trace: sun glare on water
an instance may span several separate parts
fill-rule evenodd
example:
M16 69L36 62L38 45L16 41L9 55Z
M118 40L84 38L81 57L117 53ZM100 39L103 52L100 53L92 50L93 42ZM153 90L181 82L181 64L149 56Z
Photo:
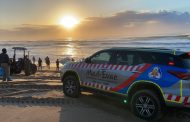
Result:
M60 24L64 26L65 28L70 29L74 28L78 23L79 25L79 21L76 17L72 16L65 16L60 20Z

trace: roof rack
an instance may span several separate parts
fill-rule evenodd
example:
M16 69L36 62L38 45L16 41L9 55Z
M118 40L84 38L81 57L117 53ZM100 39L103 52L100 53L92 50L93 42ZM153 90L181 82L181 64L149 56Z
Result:
M167 51L171 50L173 49L163 48L158 47L160 48L156 48L142 47L113 47L110 49L144 49L157 50L169 50Z
M27 50L27 48L23 47L14 47L11 49L18 50Z

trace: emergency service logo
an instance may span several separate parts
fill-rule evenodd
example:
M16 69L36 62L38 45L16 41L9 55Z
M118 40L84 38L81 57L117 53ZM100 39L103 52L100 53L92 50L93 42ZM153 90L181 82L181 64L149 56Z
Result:
M162 75L161 71L159 67L154 67L151 71L151 73L150 71L148 75L149 77L149 78L157 80L161 78L162 76Z

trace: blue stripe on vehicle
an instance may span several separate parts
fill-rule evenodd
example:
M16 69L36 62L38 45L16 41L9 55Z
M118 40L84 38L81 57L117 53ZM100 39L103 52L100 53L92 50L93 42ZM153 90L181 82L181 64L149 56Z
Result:
M140 75L136 80L131 83L131 84L135 82L136 81L143 80L148 81L152 81L154 83L158 84L161 88L165 88L170 87L180 81L180 79L169 73L168 74L168 70L170 70L180 72L188 72L188 70L183 68L180 68L172 66L168 66L153 64L155 65L153 65ZM149 77L149 73L156 67L159 67L160 68L161 76L159 79L154 79ZM128 89L130 86L129 84L129 86L122 89L117 92L122 93L124 94L127 93Z

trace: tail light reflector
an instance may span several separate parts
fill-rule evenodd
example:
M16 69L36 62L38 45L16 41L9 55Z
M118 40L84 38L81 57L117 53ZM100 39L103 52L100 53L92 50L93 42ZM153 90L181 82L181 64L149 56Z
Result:
M170 61L169 63L168 61L168 65L173 66L175 65L175 63Z
M190 52L188 52L187 55L190 56Z

